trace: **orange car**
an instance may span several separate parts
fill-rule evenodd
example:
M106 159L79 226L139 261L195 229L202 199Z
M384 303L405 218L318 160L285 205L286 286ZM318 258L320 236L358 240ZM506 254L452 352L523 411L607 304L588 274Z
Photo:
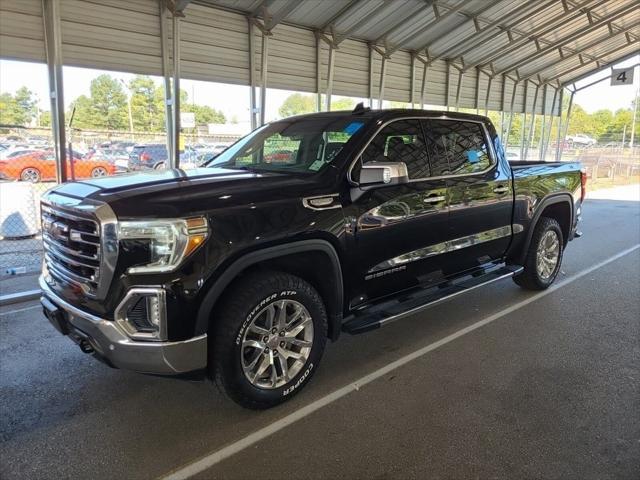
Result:
M56 180L56 168L55 155L49 151L37 151L31 153L10 158L4 160L0 160L0 178L11 180L18 180L27 181L35 183L46 180ZM117 171L115 165L107 161L96 159L97 160L78 158L71 160L67 159L67 178L70 180L77 179L103 177L103 176L112 175Z

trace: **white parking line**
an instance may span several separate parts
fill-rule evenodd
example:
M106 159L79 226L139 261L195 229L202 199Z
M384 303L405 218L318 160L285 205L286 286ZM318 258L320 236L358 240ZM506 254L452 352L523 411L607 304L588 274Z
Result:
M526 299L487 317L473 324L407 355L327 395L260 429L231 444L177 470L165 476L163 480L176 480L187 479L208 469L235 454L259 442L269 436L306 417L320 409L334 402L402 366L419 358L432 351L530 304L614 261L640 248L638 244L615 255L553 285L548 289L535 294Z
M42 307L40 304L29 307L27 307L19 309L12 310L5 312L0 312L0 317L7 316L12 315L10 314L18 313L35 309L41 309Z

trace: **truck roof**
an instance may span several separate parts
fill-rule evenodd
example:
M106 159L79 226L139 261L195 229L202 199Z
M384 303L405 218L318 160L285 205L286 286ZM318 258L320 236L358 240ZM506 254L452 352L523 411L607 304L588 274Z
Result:
M435 117L464 119L478 121L487 121L487 117L480 115L452 111L440 110L406 109L367 109L369 108L360 109L357 108L351 111L346 110L326 112L318 112L294 116L279 120L277 121L285 120L311 118L336 118L353 117L364 118L370 120L383 120L383 121L410 116L421 117Z

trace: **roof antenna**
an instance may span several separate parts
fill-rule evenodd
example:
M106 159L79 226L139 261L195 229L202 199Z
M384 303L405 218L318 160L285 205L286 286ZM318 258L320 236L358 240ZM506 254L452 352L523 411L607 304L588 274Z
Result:
M371 111L371 107L364 107L364 106L363 102L359 102L355 107L352 112L352 113L357 115L366 113L367 112Z

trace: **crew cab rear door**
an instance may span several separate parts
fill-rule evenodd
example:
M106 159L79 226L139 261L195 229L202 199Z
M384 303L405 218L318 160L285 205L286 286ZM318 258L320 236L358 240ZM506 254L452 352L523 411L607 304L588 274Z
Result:
M423 121L429 158L448 163L448 169L445 173L448 193L450 242L448 250L448 273L457 273L502 257L509 245L512 233L513 186L509 166L497 158L486 127L482 122L469 119L431 119Z

